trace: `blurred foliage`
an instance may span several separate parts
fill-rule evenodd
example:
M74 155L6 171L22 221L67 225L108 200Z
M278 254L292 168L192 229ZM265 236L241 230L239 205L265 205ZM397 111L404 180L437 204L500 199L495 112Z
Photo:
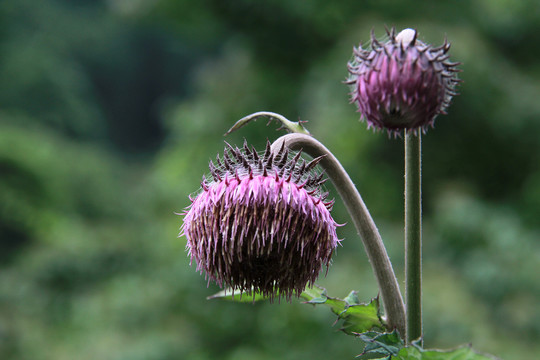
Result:
M540 350L540 286L537 273L540 262L540 101L540 4L533 0L426 1L408 2L373 0L346 2L310 1L62 0L3 0L0 4L0 256L0 359L299 359L351 358L362 351L361 341L336 333L332 314L298 304L244 304L205 301L207 296L219 290L190 268L183 239L176 238L181 218L173 214L188 205L188 194L196 191L209 159L223 149L223 133L239 119L256 111L274 111L292 120L310 120L306 127L338 156L355 180L381 231L399 277L403 280L402 209L402 142L367 131L348 101L348 89L343 83L352 46L368 40L371 29L383 38L385 26L418 28L421 38L438 46L446 35L452 44L452 60L463 62L461 94L424 138L424 280L425 346L448 348L471 341L475 349L509 359L533 359ZM361 302L378 294L367 260L351 226L340 228L344 249L339 250L327 277L319 281L335 295L356 288ZM230 135L226 141L241 144L244 138L259 148L280 134L260 120ZM334 213L338 223L350 221L338 198Z

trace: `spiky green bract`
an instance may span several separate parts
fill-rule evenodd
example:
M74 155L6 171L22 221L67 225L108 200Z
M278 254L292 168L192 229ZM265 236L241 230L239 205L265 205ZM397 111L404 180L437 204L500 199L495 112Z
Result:
M456 95L455 86L459 81L456 75L458 63L450 62L448 52L451 45L446 41L442 46L435 48L418 40L416 30L406 29L396 35L395 28L387 32L389 40L381 44L372 33L371 49L354 48L353 59L348 63L349 77L347 82L351 87L351 102L356 104L363 120L367 122L368 128L385 129L391 134L398 135L404 130L419 131L425 132L428 126L432 126L437 115L446 113L445 110L450 103L452 96Z
M217 157L216 164L210 162L211 180L203 179L201 192L192 200L192 204L186 209L180 235L185 235L187 239L187 251L197 265L197 270L204 273L209 282L214 281L221 287L226 287L250 294L260 294L273 300L282 296L289 300L294 295L298 296L306 286L314 283L323 265L328 265L332 254L339 242L336 232L337 224L329 214L334 201L324 201L329 194L322 191L323 175L312 171L322 158L317 158L308 163L300 158L300 153L290 158L288 149L283 148L274 155L268 142L265 153L260 155L245 143L243 149L234 148L228 144L222 159Z

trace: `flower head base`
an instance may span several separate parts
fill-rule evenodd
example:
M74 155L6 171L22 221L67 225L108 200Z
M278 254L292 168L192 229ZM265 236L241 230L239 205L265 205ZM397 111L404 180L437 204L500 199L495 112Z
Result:
M351 85L351 102L357 103L358 109L369 128L386 129L389 134L399 135L402 131L425 132L428 126L433 126L437 114L446 114L445 110L450 103L452 96L456 95L455 86L459 81L456 76L458 63L448 62L450 44L446 41L442 46L434 48L418 40L416 30L406 29L396 35L394 28L388 32L388 41L380 44L372 33L371 50L365 50L360 46L354 49L354 55L348 66L350 75L347 83Z
M225 286L250 294L256 292L272 299L283 296L289 300L293 294L298 296L306 286L314 283L323 264L328 266L333 252L339 242L336 233L336 223L330 215L333 201L324 201L328 194L321 191L322 175L312 170L322 158L317 158L308 163L300 159L300 153L290 159L288 149L282 149L274 156L268 143L265 153L260 155L245 144L243 150L229 146L222 158L217 157L216 165L210 161L210 169L213 180L203 179L201 192L192 200L192 204L186 209L180 235L185 235L187 239L187 249L192 260L196 262L198 271L205 272L206 278L215 282L221 287Z

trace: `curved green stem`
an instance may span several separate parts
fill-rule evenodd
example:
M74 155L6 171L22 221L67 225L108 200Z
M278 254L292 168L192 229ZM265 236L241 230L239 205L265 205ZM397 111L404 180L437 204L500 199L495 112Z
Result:
M275 120L282 123L281 129L286 129L289 131L296 133L300 133L310 135L309 131L301 124L307 121L292 122L283 116L279 114L272 112L264 111L260 111L246 116L239 120L224 134L225 136L235 131L249 123L250 121L255 120L261 117L266 117L271 120Z
M407 316L407 342L409 343L422 337L422 305L421 292L422 252L421 247L422 243L421 232L422 234L421 193L421 135L419 131L416 136L411 132L406 132L405 137L405 265Z
M406 328L405 321L405 308L397 280L390 261L378 230L358 191L344 168L330 151L313 137L302 134L288 134L277 139L272 145L273 152L277 152L284 145L292 150L301 150L313 157L324 156L319 164L326 172L342 199L362 240L379 286L388 324L392 328L396 328L404 337Z

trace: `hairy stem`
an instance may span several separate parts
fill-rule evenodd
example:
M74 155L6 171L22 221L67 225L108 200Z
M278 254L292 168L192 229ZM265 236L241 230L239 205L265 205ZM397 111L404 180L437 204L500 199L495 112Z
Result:
M325 156L319 164L326 172L342 199L362 240L379 286L388 324L392 328L396 328L404 337L406 328L405 321L405 308L397 280L390 261L378 230L358 191L344 168L331 152L322 144L311 136L293 133L278 138L272 145L273 152L277 152L284 145L292 150L301 150L313 157Z
M420 132L416 135L408 131L405 135L405 263L407 318L407 342L409 343L422 337L422 305L421 292L422 252L421 248L422 242L421 235L422 231L421 196L421 136Z

